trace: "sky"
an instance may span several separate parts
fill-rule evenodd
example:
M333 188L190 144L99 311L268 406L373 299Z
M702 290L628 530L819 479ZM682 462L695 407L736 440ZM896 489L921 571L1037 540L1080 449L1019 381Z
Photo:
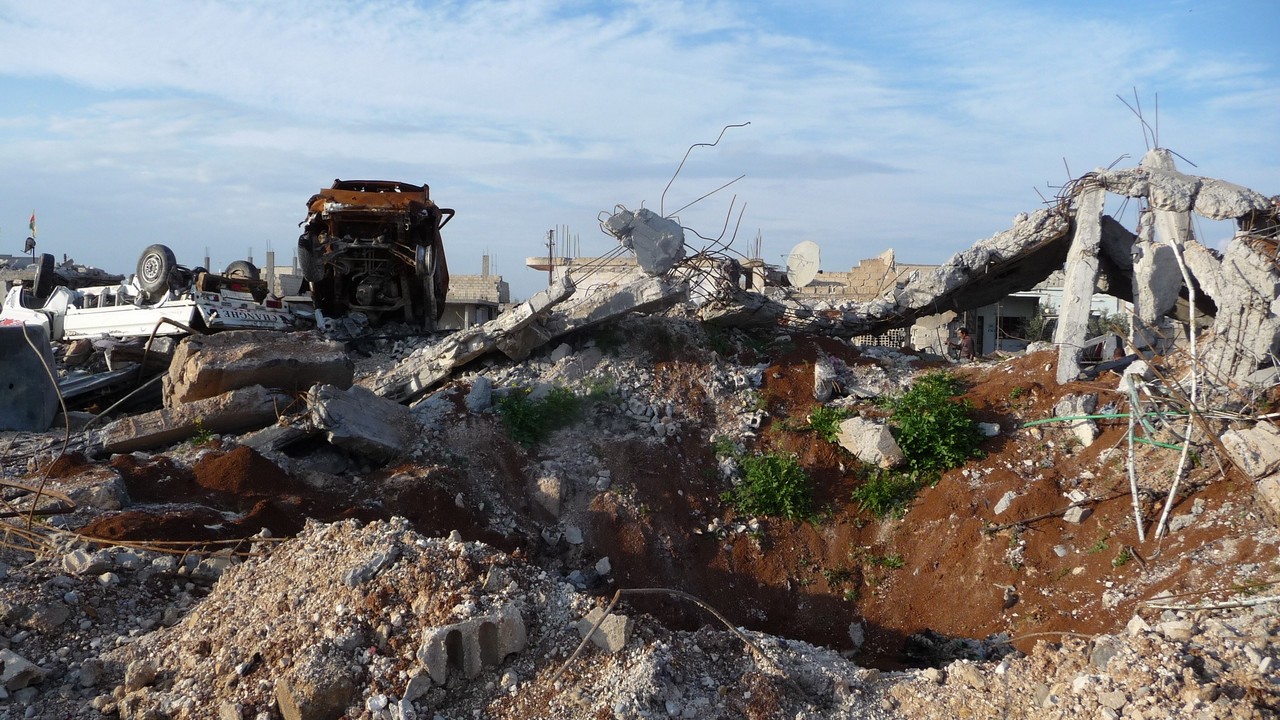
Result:
M458 212L443 234L451 273L478 274L484 253L520 299L545 286L546 275L523 265L527 256L545 255L549 229L584 257L605 254L617 243L598 229L601 213L644 207L678 217L694 250L720 239L749 255L758 236L765 261L782 264L793 245L809 239L821 245L823 270L845 270L892 247L900 263L936 263L1008 227L1017 213L1037 210L1071 176L1109 165L1133 167L1153 141L1129 106L1136 107L1185 172L1227 180L1271 195L1280 193L1276 140L1280 135L1280 3L1270 0L1094 2L780 0L679 2L321 0L134 2L0 0L0 254L21 254L31 212L36 213L38 250L122 274L133 272L140 252L154 242L171 246L181 264L219 269L237 259L290 261L309 197L336 179L385 179L430 184L433 200ZM1231 230L1209 225L1203 239L1220 245ZM1108 206L1124 223L1127 206L1113 199Z

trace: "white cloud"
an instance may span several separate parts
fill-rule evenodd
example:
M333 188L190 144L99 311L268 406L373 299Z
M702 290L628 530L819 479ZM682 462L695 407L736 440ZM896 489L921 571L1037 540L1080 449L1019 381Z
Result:
M1033 186L1065 180L1064 157L1077 173L1144 150L1139 125L1114 95L1160 96L1161 140L1217 165L1216 175L1245 184L1275 182L1270 160L1256 149L1277 131L1276 62L1258 53L1188 42L1180 7L1122 9L910 2L879 6L765 3L377 2L21 3L0 1L0 88L13 87L0 111L0 163L28 170L0 179L0 239L35 205L44 209L41 233L102 264L159 240L181 245L180 260L208 245L228 251L249 243L289 247L306 198L335 177L392 177L431 183L435 197L460 211L447 239L456 272L487 248L506 256L505 271L521 286L516 259L539 252L538 237L560 222L594 235L596 214L618 202L653 207L690 143L711 141L725 124L751 121L750 127L730 130L719 147L696 149L668 197L674 208L745 172L748 178L681 214L683 221L718 232L732 197L747 205L742 235L763 231L768 254L779 255L801 238L829 239L832 266L846 266L895 244L901 260L936 261L1007 226L1013 214L1039 205ZM67 189L81 193L68 208Z

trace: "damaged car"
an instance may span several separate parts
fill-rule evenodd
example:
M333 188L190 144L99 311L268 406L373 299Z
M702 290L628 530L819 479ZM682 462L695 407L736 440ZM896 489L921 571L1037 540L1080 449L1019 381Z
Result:
M455 210L438 207L430 198L429 186L390 181L337 181L310 198L297 253L301 271L308 284L317 311L333 316L356 312L364 313L373 324L399 319L431 332L443 313L449 278L440 231L454 216Z
M178 264L171 248L157 243L146 248L138 259L137 272L118 285L86 287L74 290L59 284L51 255L41 255L32 286L11 288L0 306L0 324L34 324L43 326L54 341L102 337L144 337L150 335L174 335L228 329L262 329L289 330L295 326L296 315L279 300L268 297L267 283L259 278L259 270L247 261L234 261L219 275L200 268L188 268Z

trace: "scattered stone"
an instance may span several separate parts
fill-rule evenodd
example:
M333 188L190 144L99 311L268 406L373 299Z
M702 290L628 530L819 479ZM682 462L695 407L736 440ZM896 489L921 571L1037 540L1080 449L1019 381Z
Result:
M0 686L9 691L18 691L31 685L41 683L47 675L47 671L8 649L0 649Z
M1016 492L1012 491L1006 491L997 502L992 511L997 515L1003 514L1004 512L1008 510L1012 502L1017 496Z
M868 464L889 469L905 460L903 454L887 426L855 416L840 422L837 441L839 445L855 455L860 460Z
M1091 515L1092 511L1090 508L1081 506L1074 506L1067 509L1063 516L1064 520L1070 523L1077 524L1081 523Z
M595 606L586 616L576 624L580 636L585 638L590 632L591 642L601 649L609 653L617 653L625 646L630 635L632 627L632 623L629 617L616 614L611 614L603 620L595 631L591 632L592 627L604 616L604 609Z

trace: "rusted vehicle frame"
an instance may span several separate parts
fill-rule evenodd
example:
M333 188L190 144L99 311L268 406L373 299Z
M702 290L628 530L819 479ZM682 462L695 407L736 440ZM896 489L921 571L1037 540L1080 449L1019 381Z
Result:
M449 278L440 229L451 220L456 211L438 206L430 199L429 186L390 181L334 181L333 187L321 190L308 201L308 214L298 246L299 261L317 308L328 314L344 314L351 311L364 312L373 323L402 317L404 321L432 330L443 313Z

